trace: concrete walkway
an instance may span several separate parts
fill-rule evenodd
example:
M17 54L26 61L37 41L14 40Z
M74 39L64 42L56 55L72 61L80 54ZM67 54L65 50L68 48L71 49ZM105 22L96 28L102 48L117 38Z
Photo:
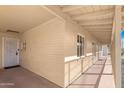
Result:
M109 57L108 55L107 60L105 58L98 61L90 68L76 80L68 87L70 88L113 88L115 87L114 83L114 79L112 73L112 69L110 55Z
M113 77L112 72L111 60L109 56L108 56L107 60L103 59L98 61L90 68L76 80L68 87L71 88L112 88L116 87L114 85L114 81ZM42 77L40 77L40 76L25 69L20 67L16 68L14 68L1 71L0 72L0 87L11 88L55 88L60 87L55 84Z
M59 86L42 77L28 70L21 67L15 67L17 68L6 69L2 71L0 71L0 88L60 88Z

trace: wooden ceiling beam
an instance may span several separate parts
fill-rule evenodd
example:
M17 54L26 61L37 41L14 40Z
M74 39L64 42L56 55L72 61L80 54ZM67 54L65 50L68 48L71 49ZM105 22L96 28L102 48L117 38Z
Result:
M97 23L108 22L112 22L113 20L113 18L106 18L104 19L100 19L96 20L98 19L94 20L82 21L78 21L78 23Z
M83 5L71 5L69 6L64 6L62 9L63 12L68 12L72 11L77 10L83 7Z
M83 14L74 16L72 16L72 19L77 20L86 20L99 19L109 18L113 18L114 14L114 12L109 10L107 11L103 11L91 13L87 14Z
M112 26L111 28L85 28L88 30L112 30Z
M87 26L82 26L85 28L112 28L112 27L111 23L110 25L97 25L93 26L95 25Z
M94 29L88 29L90 30L86 29L90 32L112 32L112 28L111 30L103 29L99 30L101 29L92 30Z
M97 22L93 21L95 22L79 22L80 25L85 26L91 26L95 25L93 26L98 25L110 25L114 22L112 21L105 21L101 22L95 21Z
M95 21L104 21L108 20L106 21L110 20L113 21L113 17L108 17L104 18L98 19L93 18L95 19L89 19L91 18L82 20L77 20L78 22L82 22Z

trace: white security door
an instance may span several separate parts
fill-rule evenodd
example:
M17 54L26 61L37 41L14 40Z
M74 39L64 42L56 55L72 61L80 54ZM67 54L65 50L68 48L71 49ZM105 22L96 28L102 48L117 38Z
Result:
M19 65L19 40L15 38L4 38L4 67L7 67Z

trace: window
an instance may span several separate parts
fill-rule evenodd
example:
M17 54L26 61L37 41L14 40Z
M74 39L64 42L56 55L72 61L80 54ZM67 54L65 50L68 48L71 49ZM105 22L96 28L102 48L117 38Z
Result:
M77 35L77 57L83 56L84 54L84 37L83 37L79 35Z

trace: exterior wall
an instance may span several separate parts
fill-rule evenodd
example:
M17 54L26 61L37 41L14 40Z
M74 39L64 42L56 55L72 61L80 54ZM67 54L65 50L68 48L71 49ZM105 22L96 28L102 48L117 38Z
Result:
M21 42L27 41L26 42L26 49L23 49L21 53L21 66L22 66L27 69L28 69L33 72L39 75L44 77L62 87L64 87L64 50L64 37L65 25L63 21L57 18L53 19L32 29L23 33L20 37L21 37Z
M91 36L87 31L83 30L83 28L74 22L72 21L70 17L63 13L62 12L60 8L56 6L46 6L45 8L47 9L56 16L61 18L65 20L66 22L66 27L64 35L64 55L65 59L67 56L70 60L70 58L75 58L77 54L77 45L76 47L77 41L77 34L80 34L85 36L85 43L88 43L86 44L85 45L85 57L83 57L80 59L72 60L68 62L65 61L64 70L64 79L65 87L66 87L84 71L92 65L95 61L94 59L93 61L93 58L96 59L96 55L95 57L93 57L92 52L93 48L92 50L92 42L96 42L97 43L96 39ZM89 43L86 42L90 41L89 42Z
M83 59L82 64L82 72L84 72L97 61L95 60L93 60L93 56L91 55L92 56L87 56Z
M77 35L79 34L85 37L85 55L81 57L83 58L76 59L66 62L65 63L65 87L66 87L71 83L84 72L95 62L97 61L95 60L93 60L92 47L93 49L92 45L92 41L93 42L97 43L97 41L88 33L81 27L75 23L69 20L69 22L67 19L66 24L66 28L64 40L64 54L65 58L69 57L71 58L72 56L72 58L77 56ZM96 56L94 57L95 59L96 57Z
M56 18L49 21L21 34L21 36L20 34L21 42L25 42L26 40L26 48L21 51L21 66L39 75L44 77L62 87L66 87L80 75L88 69L96 60L96 56L93 56L93 49L92 42L98 43L97 42L97 41L86 31L81 27L75 23L69 20L65 19L66 20L66 24L64 21L57 18ZM64 61L65 56L66 57L75 56L77 55L77 34L80 34L85 37L85 55L78 59L67 62Z
M0 32L0 69L4 68L2 66L2 37L11 37L18 38L18 34L14 33L8 33L10 32L4 33L5 32Z

